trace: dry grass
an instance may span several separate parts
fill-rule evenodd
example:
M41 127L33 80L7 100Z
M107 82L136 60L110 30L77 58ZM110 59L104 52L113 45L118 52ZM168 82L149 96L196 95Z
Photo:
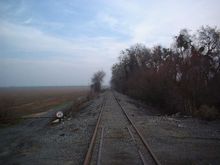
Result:
M18 87L20 88L0 88L0 118L15 117L19 117L46 111L53 107L78 99L80 97L86 97L88 94L89 88L85 87L27 87L23 88Z

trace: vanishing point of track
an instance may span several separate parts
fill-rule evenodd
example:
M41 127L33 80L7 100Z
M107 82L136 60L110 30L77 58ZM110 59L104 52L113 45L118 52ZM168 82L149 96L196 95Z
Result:
M104 128L100 127L100 123L106 100L106 97L104 97L100 107L100 111L96 124L87 152L84 161L83 165L89 165L93 154L93 149L95 145L95 142L97 134L99 128L101 128L101 137L100 139L98 152L97 165L100 165L101 155L103 136L103 129ZM128 121L131 124L142 143L145 149L146 149L150 156L152 160L153 164L157 165L161 165L161 164L156 156L153 152L151 148L144 138L144 137L141 132L134 123L131 119L127 113L125 109L120 103L118 99L116 97L114 93L113 92L113 96ZM141 159L143 164L146 165L147 163L145 159L144 155L137 144L133 134L131 130L127 127L128 129L128 131L133 140L136 144L137 150L138 148L138 153Z

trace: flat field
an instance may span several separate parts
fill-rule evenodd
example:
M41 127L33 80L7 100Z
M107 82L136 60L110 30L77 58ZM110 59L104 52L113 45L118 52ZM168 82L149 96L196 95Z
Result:
M81 97L86 97L89 91L89 87L84 86L80 87L76 86L69 86L67 87L16 87L0 88L0 111L4 111L6 110L15 116L18 117L29 115L31 114L43 112L48 110L53 107L57 106L62 105L75 100Z

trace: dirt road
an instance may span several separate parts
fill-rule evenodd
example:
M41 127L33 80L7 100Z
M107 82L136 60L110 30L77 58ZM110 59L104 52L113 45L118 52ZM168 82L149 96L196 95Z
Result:
M89 102L86 107L73 116L65 119L61 124L55 125L46 124L42 121L31 121L32 125L25 122L13 127L0 129L0 164L60 164L83 164L98 117L101 109L101 105L103 105L103 110L92 154L91 164L97 164L97 160L102 164L144 164L139 152L139 149L144 156L145 161L149 164L154 164L140 141L133 128L127 119L114 97L112 91L106 91L97 98ZM117 100L125 109L131 119L142 133L144 138L149 145L161 164L216 164L220 164L220 121L216 121L208 122L197 119L180 117L161 116L156 109L149 107L118 93L115 93ZM100 139L102 139L102 144L100 148ZM134 137L132 139L131 132ZM99 159L97 155L101 155Z

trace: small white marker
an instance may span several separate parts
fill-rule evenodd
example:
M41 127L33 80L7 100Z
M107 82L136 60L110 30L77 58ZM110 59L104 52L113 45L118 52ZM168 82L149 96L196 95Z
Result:
M60 119L63 117L63 112L62 111L58 111L56 114L56 117Z

